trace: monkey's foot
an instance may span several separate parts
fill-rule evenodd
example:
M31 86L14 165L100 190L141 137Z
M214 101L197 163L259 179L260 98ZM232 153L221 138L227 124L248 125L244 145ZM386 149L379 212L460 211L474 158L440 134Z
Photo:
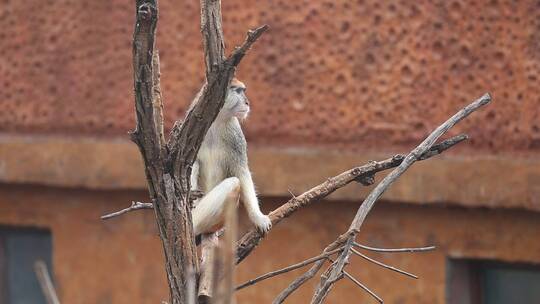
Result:
M267 215L260 213L260 214L253 216L252 219L253 222L259 231L263 233L267 233L271 228L272 227L272 223L270 219Z

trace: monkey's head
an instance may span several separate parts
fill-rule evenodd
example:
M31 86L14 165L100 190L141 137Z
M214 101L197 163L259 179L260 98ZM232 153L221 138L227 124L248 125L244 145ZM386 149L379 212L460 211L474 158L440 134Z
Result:
M249 105L249 101L245 94L246 86L242 82L235 78L233 78L229 86L226 97L224 105L220 113L224 118L229 118L236 117L241 120L246 118L248 116L250 109Z

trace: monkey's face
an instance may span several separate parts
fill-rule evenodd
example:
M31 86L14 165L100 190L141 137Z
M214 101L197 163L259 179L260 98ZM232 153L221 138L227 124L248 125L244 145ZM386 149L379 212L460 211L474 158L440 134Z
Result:
M246 89L245 85L241 82L235 79L234 78L229 87L225 101L222 111L225 116L230 117L236 117L241 120L244 119L248 116L250 109L249 105L249 101L245 94Z

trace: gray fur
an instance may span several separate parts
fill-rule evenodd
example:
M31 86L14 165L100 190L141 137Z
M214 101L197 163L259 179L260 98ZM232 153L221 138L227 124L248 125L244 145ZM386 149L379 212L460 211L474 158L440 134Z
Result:
M258 229L265 232L271 228L271 220L261 212L250 172L248 166L246 140L240 125L239 119L244 119L249 114L249 103L242 87L229 88L224 104L217 117L209 129L202 143L198 153L191 179L193 189L202 190L206 195L197 202L193 214L195 233L205 233L220 220L216 218L222 216L222 211L225 201L230 200L232 194L237 193L244 204L249 217Z

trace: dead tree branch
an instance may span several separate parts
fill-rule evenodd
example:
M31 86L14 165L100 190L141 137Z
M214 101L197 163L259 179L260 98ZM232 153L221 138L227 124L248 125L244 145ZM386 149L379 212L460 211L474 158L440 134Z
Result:
M406 157L403 155L399 154L382 161L373 161L361 166L353 168L333 177L329 178L321 184L316 186L302 194L292 198L287 202L270 213L269 216L274 226L284 219L288 217L298 210L327 196L354 181L365 181L365 177L373 177L376 173L399 166ZM245 233L237 243L237 250L236 263L240 263L245 258L246 258L265 236L255 229L252 229ZM464 133L446 140L432 147L424 154L418 160L425 160L439 154L468 138Z
M244 288L255 284L259 282L278 275L289 272L321 260L326 259L330 256L341 251L342 247L337 249L333 250L305 260L301 262L297 263L281 269L267 273L258 277L248 281L236 287L236 291Z
M382 267L396 272L418 280L418 276L415 275L402 270L392 266L387 265L383 263L369 257L357 251L353 248L349 249L356 255L370 262Z
M314 277L324 264L325 260L319 260L313 264L311 268L303 274L297 278L285 289L276 297L272 303L275 304L283 303L286 298L310 279ZM338 237L334 242L329 245L323 250L322 254L328 253L334 250L340 246L348 239L349 235L350 234L346 233ZM343 250L343 248L340 249Z
M421 247L409 248L377 248L364 245L355 242L354 245L356 247L367 250L376 252L393 253L399 253L406 252L410 253L419 252L423 252L435 250L437 248L434 246Z
M145 203L133 201L130 207L111 213L101 216L101 220L106 220L115 217L119 216L132 211L143 209L153 209L153 204L151 203Z
M144 209L153 209L154 207L152 203L148 203L138 202L132 201L132 203L130 207L111 213L104 215L100 217L102 220L106 220L129 213L129 212ZM203 192L202 192L198 190L191 190L189 198L191 202L195 200L203 197Z
M60 303L50 275L47 266L43 260L37 260L34 264L34 270L44 296L48 304L60 304Z
M343 269L347 263L350 255L352 246L356 245L354 240L358 233L365 217L376 201L388 187L399 176L416 161L425 159L434 155L431 151L442 152L439 148L446 149L454 144L447 144L453 142L456 138L441 143L437 145L433 145L437 139L458 122L482 106L488 104L491 100L490 95L486 94L457 113L439 127L431 134L416 148L405 157L401 155L382 162L373 162L365 166L352 169L341 174L312 189L296 198L292 199L287 203L274 211L281 210L281 214L289 215L298 209L296 200L309 193L311 195L303 199L309 203L315 197L319 199L318 194L322 193L326 195L336 190L335 181L340 180L340 185L365 176L373 176L374 173L393 167L398 167L384 178L363 202L358 211L348 231L340 236L331 244L324 249L323 253L341 246L345 247L337 259L323 275L311 303L321 303L328 293L333 284L344 275ZM295 280L277 296L273 303L282 303L288 296L316 274L323 266L324 260L317 262L306 272ZM236 257L241 261L256 245L262 236L252 235L248 232L241 240L240 245L246 244L247 251L240 246ZM360 174L350 177L351 172L365 170ZM458 142L466 138L464 135ZM380 166L386 161L386 166ZM278 221L282 219L277 217Z
M343 270L343 274L355 284L359 287L364 290L374 298L380 303L383 303L383 301L381 297L380 297L367 287L360 282L347 272Z
M367 197L359 208L356 215L349 228L350 236L346 243L343 251L336 262L332 265L327 277L321 277L321 280L313 297L311 303L316 304L321 303L325 299L336 280L343 275L343 270L348 261L355 238L369 212L380 197L398 177L400 177L413 163L422 158L422 155L429 151L437 139L445 133L456 124L473 112L491 101L489 94L486 94L461 110L437 128L419 145L406 156L402 163L382 180Z

